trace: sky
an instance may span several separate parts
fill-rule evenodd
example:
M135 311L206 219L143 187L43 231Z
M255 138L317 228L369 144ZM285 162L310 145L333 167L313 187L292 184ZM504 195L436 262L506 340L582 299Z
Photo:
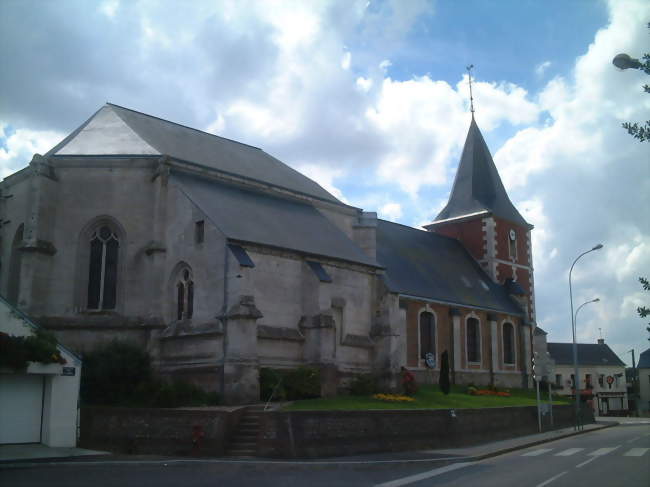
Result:
M650 44L650 3L643 0L463 0L220 1L122 0L1 0L0 15L0 178L27 166L34 153L44 153L99 109L107 101L259 147L310 177L346 203L414 228L431 222L447 201L470 120L466 65L473 64L475 115L512 201L533 226L537 324L549 333L548 341L571 341L568 271L575 257L601 242L604 247L581 258L573 272L574 307L597 297L601 302L586 305L577 317L578 341L593 344L601 335L626 364L650 346L644 324L635 309L650 302L650 294L643 291L637 277L650 275L650 144L636 141L621 128L621 122L648 120L650 97L641 90L648 77L638 70L618 71L610 61L619 51L640 58Z

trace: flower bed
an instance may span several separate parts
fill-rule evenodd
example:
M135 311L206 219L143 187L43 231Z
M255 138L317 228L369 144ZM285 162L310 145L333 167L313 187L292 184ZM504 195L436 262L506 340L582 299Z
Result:
M395 394L383 394L374 394L372 397L379 400L390 402L412 402L416 400L412 397Z
M471 395L482 396L491 396L510 397L511 395L509 392L486 389L481 389L469 388L471 389L467 392Z

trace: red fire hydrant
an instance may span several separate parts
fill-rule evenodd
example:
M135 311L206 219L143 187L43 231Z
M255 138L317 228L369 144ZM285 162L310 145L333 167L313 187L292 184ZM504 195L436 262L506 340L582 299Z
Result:
M192 453L198 453L201 447L205 434L203 430L201 425L194 425L192 431Z

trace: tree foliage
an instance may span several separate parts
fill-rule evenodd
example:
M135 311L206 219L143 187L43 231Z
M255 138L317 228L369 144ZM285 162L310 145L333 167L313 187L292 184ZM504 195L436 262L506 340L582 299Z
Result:
M650 143L650 119L643 124L627 122L623 123L622 126L632 136L642 142L646 141ZM647 75L650 75L650 53L645 53L642 58L644 60L633 67L642 71ZM650 94L650 86L646 84L643 87L644 92ZM650 28L650 23L648 23L648 28Z
M637 312L641 318L647 318L650 314L650 308L645 306L637 307ZM647 278L639 277L639 281L645 291L650 291L650 283ZM646 327L646 328L650 335L650 321ZM648 339L650 342L650 337Z

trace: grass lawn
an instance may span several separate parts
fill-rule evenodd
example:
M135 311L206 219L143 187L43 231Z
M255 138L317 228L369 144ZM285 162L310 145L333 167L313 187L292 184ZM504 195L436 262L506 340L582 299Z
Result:
M466 393L466 387L460 386L453 386L449 395L444 395L439 389L437 385L421 385L414 402L389 402L375 399L371 396L340 396L333 398L325 398L296 401L284 407L284 411L301 410L358 410L381 409L443 409L500 407L511 406L536 406L536 390L510 389L511 397L487 396L473 396ZM564 405L572 402L555 395L553 404ZM548 399L547 394L542 394L542 399Z

